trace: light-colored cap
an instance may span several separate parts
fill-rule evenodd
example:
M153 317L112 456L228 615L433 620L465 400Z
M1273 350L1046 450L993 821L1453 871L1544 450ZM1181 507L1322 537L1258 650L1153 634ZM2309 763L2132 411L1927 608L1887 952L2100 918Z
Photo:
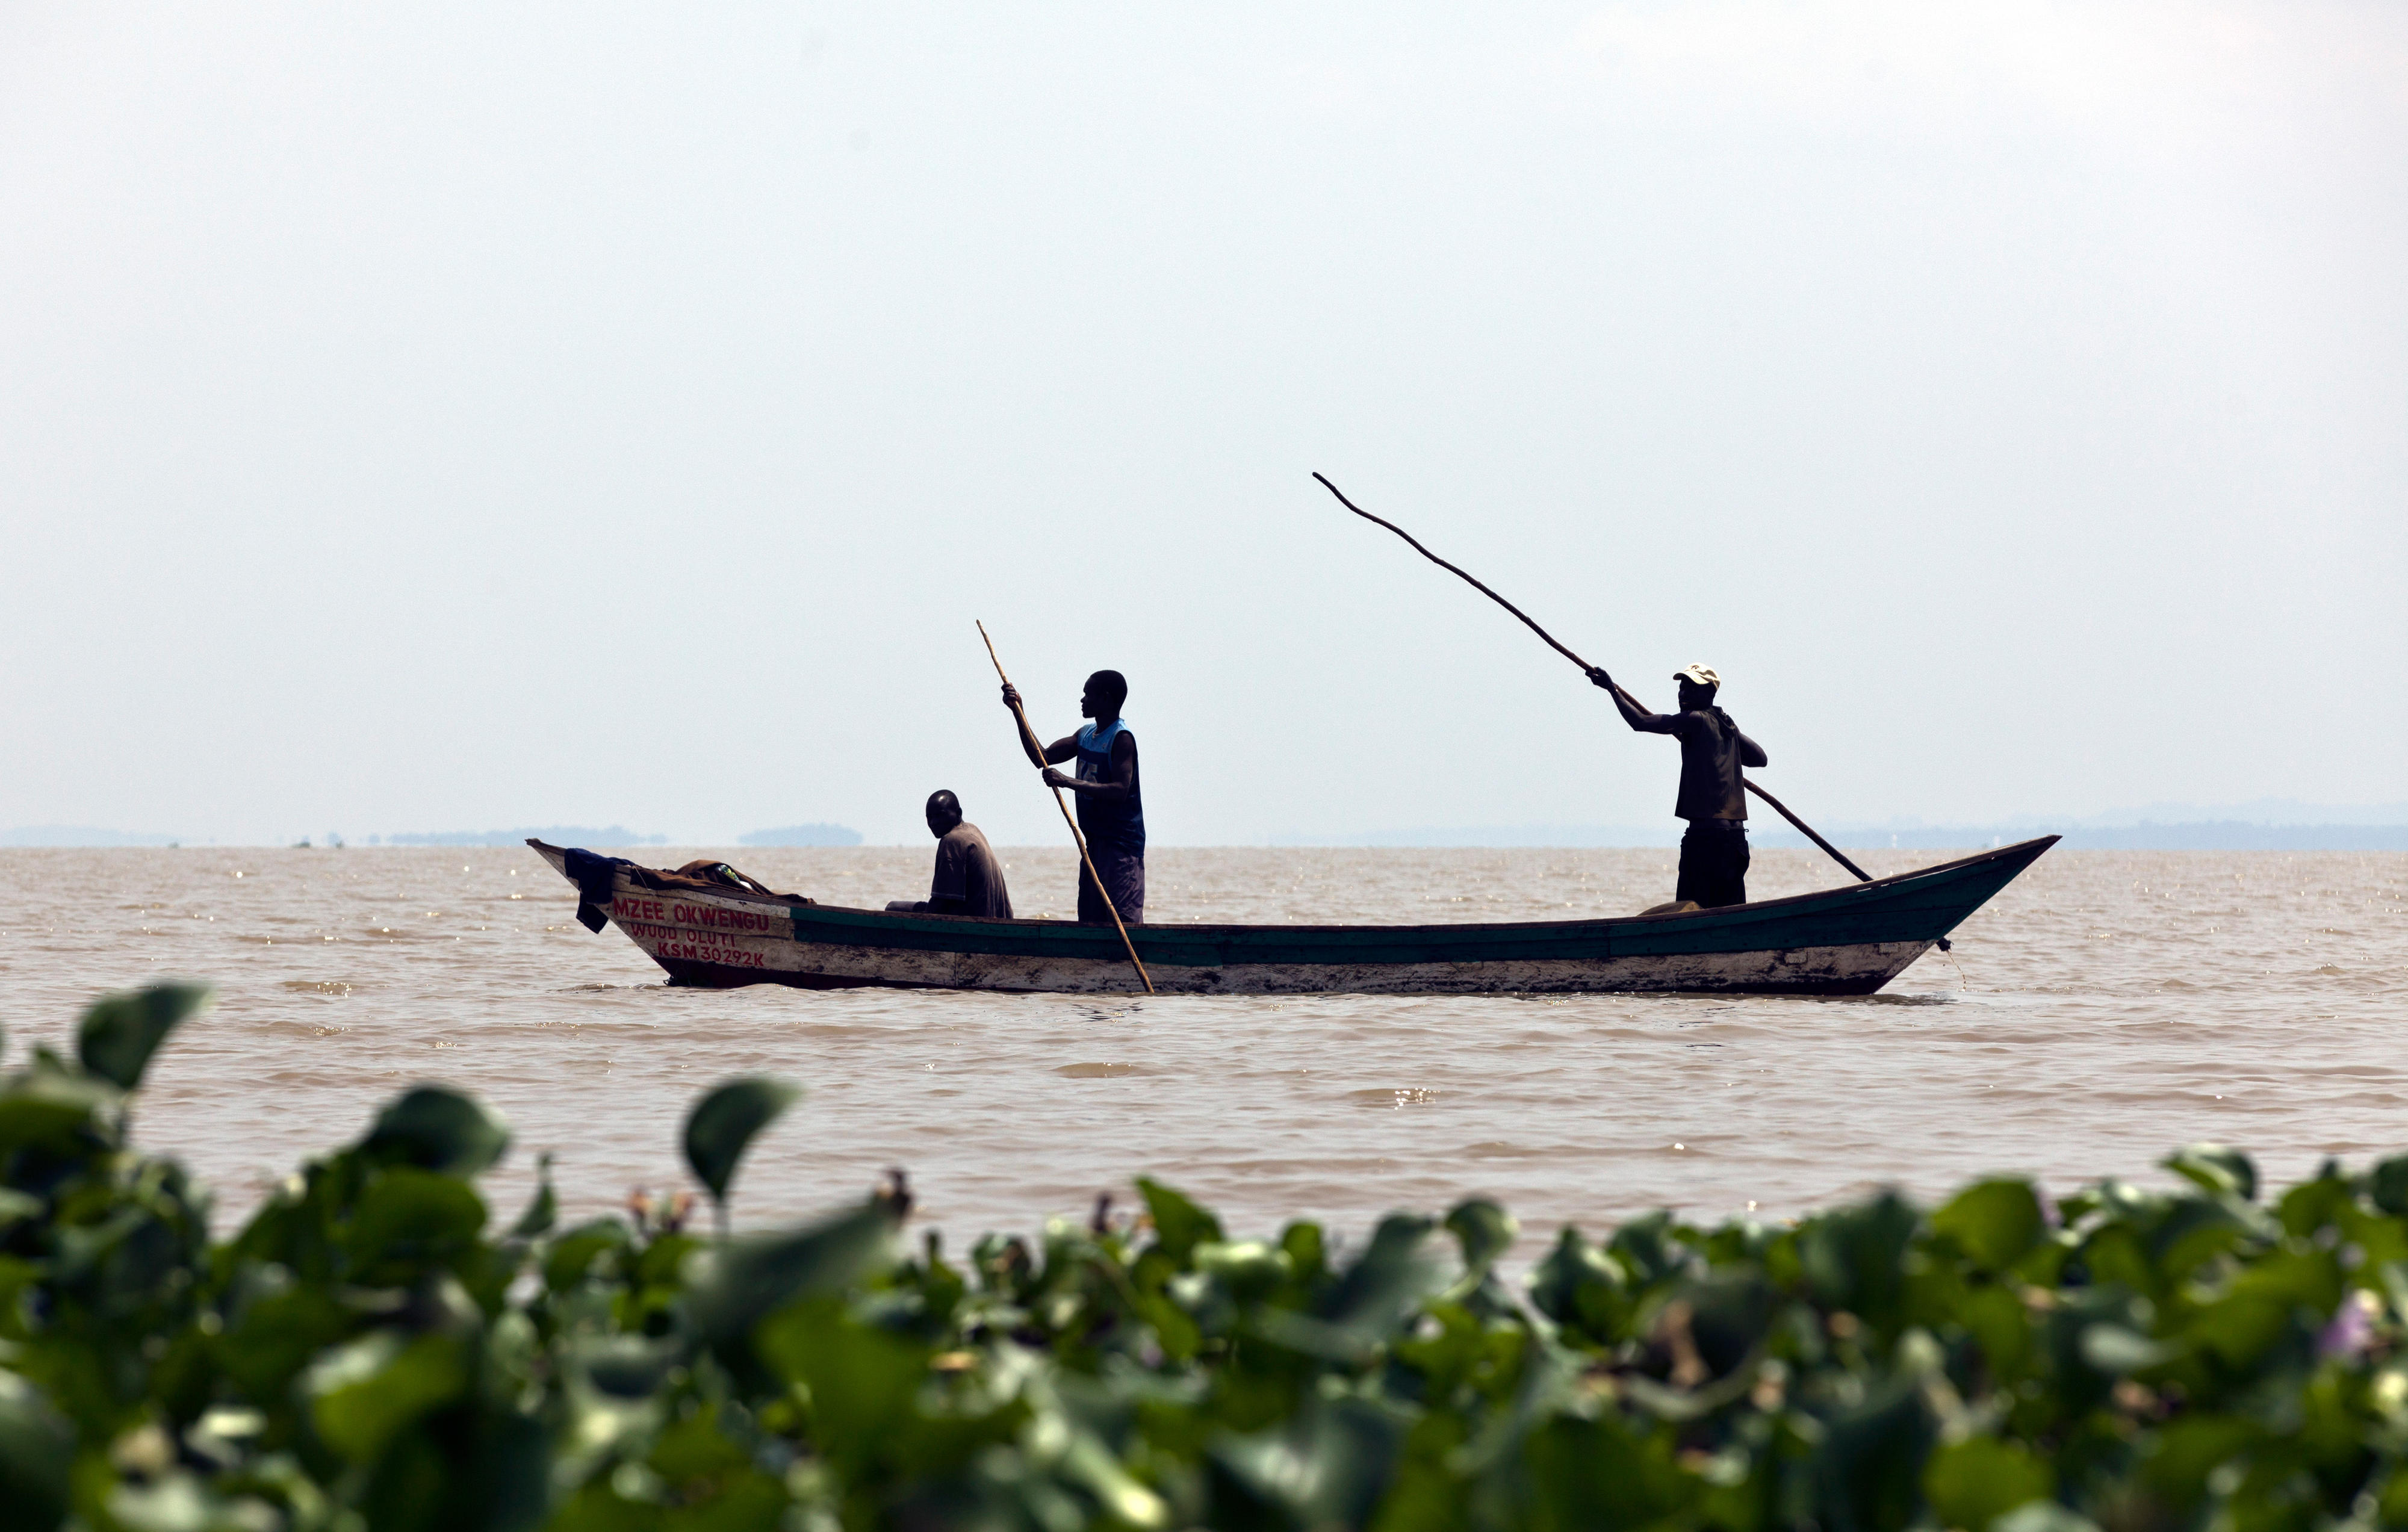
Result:
M1687 680L1710 688L1719 688L1720 678L1713 668L1702 664L1694 663L1674 673L1676 680Z

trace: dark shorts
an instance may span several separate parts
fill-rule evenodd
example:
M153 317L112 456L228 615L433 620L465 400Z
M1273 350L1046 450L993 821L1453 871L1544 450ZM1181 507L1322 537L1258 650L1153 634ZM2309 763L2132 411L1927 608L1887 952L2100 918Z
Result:
M1751 857L1743 822L1693 821L1682 840L1676 899L1694 901L1705 909L1746 903L1744 880Z
M1125 924L1140 923L1146 896L1143 854L1091 847L1089 855L1112 901L1110 909L1098 895L1084 865L1080 869L1077 920L1082 923L1111 924L1114 909Z

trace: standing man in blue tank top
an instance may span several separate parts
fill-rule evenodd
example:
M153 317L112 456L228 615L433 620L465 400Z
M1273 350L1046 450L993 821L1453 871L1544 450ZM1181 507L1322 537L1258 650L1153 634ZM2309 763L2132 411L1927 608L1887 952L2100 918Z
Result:
M1024 750L1050 786L1072 791L1076 797L1078 824L1111 904L1108 908L1083 866L1081 869L1077 918L1081 923L1111 924L1115 909L1125 924L1141 922L1145 896L1143 823L1138 749L1132 733L1120 715L1129 688L1119 671L1099 670L1087 679L1081 703L1082 715L1094 721L1076 734L1042 747L1024 721L1017 725ZM1008 683L1001 689L1005 705L1021 720L1019 694ZM1067 776L1052 767L1076 759L1076 778Z

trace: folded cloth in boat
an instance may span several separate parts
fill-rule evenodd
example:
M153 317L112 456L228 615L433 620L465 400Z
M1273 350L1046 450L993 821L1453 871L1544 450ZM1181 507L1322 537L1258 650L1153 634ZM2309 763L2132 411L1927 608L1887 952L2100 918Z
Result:
M639 874L644 870L624 858L605 857L580 848L568 848L565 853L565 872L577 884L580 901L576 919L589 930L599 934L607 921L604 910L615 897L615 878L617 869L623 866Z
M695 881L708 886L730 887L777 897L772 891L723 861L699 859L681 866L674 874L658 874L665 881L672 878Z

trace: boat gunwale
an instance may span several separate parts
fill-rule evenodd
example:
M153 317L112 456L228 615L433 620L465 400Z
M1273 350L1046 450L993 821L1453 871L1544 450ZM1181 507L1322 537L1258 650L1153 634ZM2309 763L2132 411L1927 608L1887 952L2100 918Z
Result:
M1218 934L1269 932L1302 934L1378 932L1398 936L1429 933L1571 932L1633 926L1662 927L1684 922L1724 923L1742 916L1777 918L1811 902L1844 900L1894 890L1916 880L1956 872L2028 852L2027 866L2062 838L2053 834L1980 852L1971 856L1854 883L1772 899L1703 909L1567 920L1484 923L1441 923L1413 925L1342 923L1143 923L1136 928L1138 934L1174 933L1182 938L1204 938ZM785 909L799 922L805 910L825 915L867 918L874 927L895 923L925 923L1025 929L1037 933L1098 929L1069 921L876 909L832 905L797 895L764 895L738 888L712 886L646 892L700 895ZM531 837L525 841L549 862L567 851ZM827 923L838 926L856 923L849 919ZM642 869L675 876L673 869ZM566 877L563 864L554 867Z

